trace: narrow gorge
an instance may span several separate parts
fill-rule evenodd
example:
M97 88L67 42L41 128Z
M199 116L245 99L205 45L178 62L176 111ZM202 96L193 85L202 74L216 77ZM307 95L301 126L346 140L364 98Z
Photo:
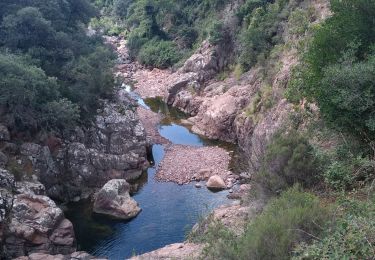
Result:
M294 260L343 259L373 259L375 254L375 170L375 33L375 1L366 0L89 0L1 0L0 5L0 259L32 260L117 259L147 260L178 259L237 260L290 259Z

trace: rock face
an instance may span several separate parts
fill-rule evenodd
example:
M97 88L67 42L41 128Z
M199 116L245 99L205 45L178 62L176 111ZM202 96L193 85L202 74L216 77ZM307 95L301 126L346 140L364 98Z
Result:
M215 190L215 189L220 190L220 189L224 189L226 188L226 184L225 183L221 177L217 175L212 175L208 180L206 184L207 188Z
M0 141L9 141L10 139L10 134L7 127L1 124L0 125Z
M12 208L13 202L13 192L15 188L15 181L13 176L7 171L3 169L0 169L0 259L2 256L1 251L4 240L4 233L8 225L10 212Z
M20 165L36 175L39 181L45 186L47 195L54 199L62 201L70 201L89 196L97 189L104 185L108 180L115 178L133 179L140 176L143 169L147 166L146 151L148 145L145 131L135 111L136 107L124 91L120 90L114 103L105 102L102 110L98 111L94 125L88 129L77 129L68 140L58 142L62 143L56 146L27 143L22 144L20 148Z
M186 243L178 243L172 244L151 252L131 258L131 260L172 260L177 259L181 260L198 259L202 251L204 246L200 244L189 243L185 242Z
M130 186L125 180L121 179L115 179L108 181L96 195L93 211L97 213L105 214L119 219L129 219L135 217L141 210L135 200L131 198L129 194Z
M52 200L45 196L30 194L22 194L14 196L13 205L10 215L10 222L6 229L6 238L4 243L5 253L8 257L16 257L35 252L41 252L55 254L67 254L75 251L75 238L72 223L64 217L62 210L56 206Z
M210 44L207 40L202 42L200 47L190 58L186 60L182 68L181 67L181 72L186 73L192 72L197 73L199 81L206 81L210 79L214 76L221 70L224 68L227 62L227 55L230 53L225 51L221 46L214 46Z

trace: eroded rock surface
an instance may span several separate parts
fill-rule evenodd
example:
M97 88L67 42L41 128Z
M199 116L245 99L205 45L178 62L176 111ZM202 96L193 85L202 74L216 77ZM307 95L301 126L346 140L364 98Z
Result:
M120 219L129 219L135 217L141 210L137 203L134 199L130 197L129 190L130 192L130 186L125 180L121 179L115 179L108 181L96 195L94 205L94 212L111 216Z
M77 129L68 140L56 140L57 146L32 143L23 143L20 148L20 154L17 158L17 162L24 172L36 175L39 181L43 183L46 189L46 194L52 198L62 201L69 201L87 197L111 179L116 178L132 179L137 178L141 175L142 171L147 165L147 148L148 144L145 131L136 113L136 106L123 90L118 90L117 99L112 103L105 101L103 109L99 110L94 123L89 129Z
M45 196L30 194L19 194L14 197L12 209L10 215L10 222L6 229L6 238L4 244L5 254L10 257L16 257L26 255L30 253L37 252L56 254L68 254L75 251L75 238L72 223L64 217L62 210L49 198Z
M54 255L47 254L41 253L33 253L27 256L22 256L15 259L16 260L74 260L99 260L103 260L107 258L98 258L91 255L86 252L82 251L78 251L71 254L65 255L60 254Z
M2 252L2 248L4 241L4 234L9 224L9 216L12 208L14 197L13 192L15 189L15 180L13 175L9 174L9 172L3 169L0 169L0 258L2 257L1 250Z
M177 243L169 245L154 251L130 258L132 260L172 260L176 259L183 260L197 259L201 253L203 249L203 245L185 242L186 243Z

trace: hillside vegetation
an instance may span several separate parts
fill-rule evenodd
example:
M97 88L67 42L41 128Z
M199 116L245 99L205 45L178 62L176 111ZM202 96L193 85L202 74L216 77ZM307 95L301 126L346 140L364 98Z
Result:
M375 254L374 219L374 196L373 189L375 166L374 131L374 100L375 82L373 78L374 72L374 29L375 2L364 0L355 1L345 0L330 0L331 15L321 23L311 23L310 11L304 4L293 8L294 1L277 1L266 4L265 10L257 8L247 16L252 19L245 32L241 29L240 46L237 61L244 71L255 66L262 66L278 61L270 55L279 48L296 48L300 62L294 68L284 93L289 102L293 103L295 112L282 130L278 131L267 145L260 169L253 177L253 185L259 187L258 191L266 195L268 202L262 213L248 223L244 234L239 237L218 223L212 223L207 234L197 240L208 243L204 258L215 259L372 259ZM254 104L267 102L261 89ZM255 121L259 112L255 106L247 112ZM286 20L289 24L299 22L283 31L280 26ZM261 37L252 29L255 23L259 26ZM266 79L272 71L268 71L264 73ZM258 12L262 14L262 19L257 16ZM278 25L278 30L270 25Z
M35 133L41 130L61 133L91 119L98 106L98 98L108 97L112 92L113 81L111 72L113 55L109 49L105 47L100 37L90 37L86 35L86 25L98 11L87 0L22 1L6 0L0 2L0 89L1 93L0 104L6 125L13 131L20 132Z
M232 46L230 65L217 77L225 79L230 73L239 78L243 73L254 68L261 68L263 86L255 96L246 113L256 123L262 110L259 106L271 108L275 104L273 98L281 92L294 106L294 114L287 125L275 134L266 147L266 152L261 161L261 167L253 177L253 185L259 187L258 192L266 195L268 202L262 213L248 223L244 235L237 237L218 223L213 223L206 234L191 239L208 243L203 259L372 259L375 254L373 191L375 145L375 83L374 32L375 0L331 0L329 4L331 13L327 19L318 23L313 6L319 4L314 1L290 0L249 0L228 2L217 0L192 1L146 0L118 0L108 1L96 0L96 5L100 7L104 16L91 22L92 27L107 33L126 37L131 57L146 66L164 68L177 66L205 40L215 46L226 45ZM299 61L288 78L287 88L281 90L272 85L272 78L283 50L293 50Z
M257 172L252 175L251 184L255 191L247 199L263 198L267 204L257 216L249 220L242 235L236 235L219 223L211 222L205 234L189 238L195 242L205 242L204 259L374 259L375 251L375 40L375 0L230 0L95 0L91 3L85 0L3 0L0 4L0 104L2 118L13 133L26 133L30 135L43 131L61 134L81 124L89 123L99 106L98 98L111 98L114 83L112 76L114 54L103 44L100 33L126 37L130 57L149 68L177 68L206 40L213 46L226 46L230 52L229 65L221 71L214 81L232 77L238 80L250 70L258 74L260 83L243 114L252 120L252 132L263 114L272 110L278 101L285 98L293 110L287 123L267 143ZM282 53L286 50L298 61L286 78L285 87L274 87L274 72L278 69ZM326 19L319 20L313 5L319 2L329 2L330 14ZM92 36L88 36L88 25L99 33Z
M282 33L290 15L304 0L279 0L275 1L267 0L226 1L218 0L191 1L151 0L134 1L130 0L116 0L110 1L98 0L94 2L102 8L104 15L101 19L92 21L93 27L102 30L106 33L117 35L126 35L131 56L146 65L162 68L171 66L187 57L203 40L208 39L213 45L230 44L238 48L232 48L235 59L242 70L246 70L261 60L266 60L273 46L283 42ZM302 20L301 27L306 26L307 21Z

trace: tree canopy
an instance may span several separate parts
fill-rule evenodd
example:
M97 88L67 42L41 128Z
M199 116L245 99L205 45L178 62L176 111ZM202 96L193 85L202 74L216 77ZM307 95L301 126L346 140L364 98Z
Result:
M90 19L98 13L88 0L5 0L0 2L0 86L1 90L0 101L9 127L18 130L36 130L45 129L49 131L59 131L73 127L78 123L90 119L95 113L98 103L96 99L109 96L112 91L113 81L111 72L113 55L98 36L86 36L86 26Z

